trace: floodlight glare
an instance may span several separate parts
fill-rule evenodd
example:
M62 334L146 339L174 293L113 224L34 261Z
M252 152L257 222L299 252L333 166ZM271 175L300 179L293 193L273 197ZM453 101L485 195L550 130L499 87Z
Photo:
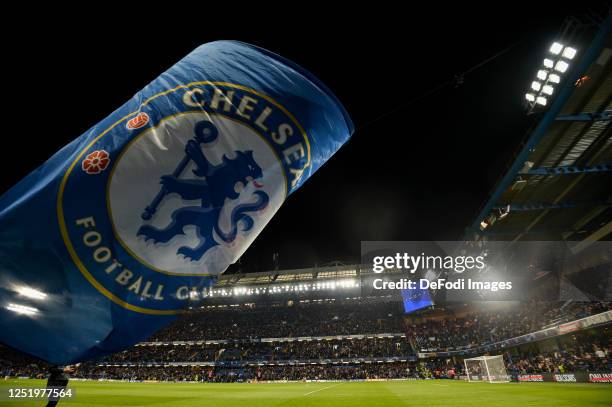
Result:
M573 59L577 52L576 49L575 49L571 47L566 47L563 51L562 56L568 59Z
M551 95L553 94L554 89L553 87L549 85L545 85L544 87L543 85L542 91L544 94Z
M556 74L550 74L548 80L549 82L557 84L560 83L560 76Z
M548 75L547 71L543 70L539 70L537 74L537 78L543 81L546 80L546 79Z
M43 292L33 288L25 286L21 286L23 287L17 287L16 291L21 295L32 299L41 300L45 299L47 296L47 294Z
M23 305L19 304L10 303L6 306L6 310L7 309L14 312L18 314L27 315L33 315L37 314L39 310L36 308Z
M553 68L554 64L554 63L555 62L550 59L544 59L543 65L547 68Z
M552 44L549 50L552 54L557 55L563 50L563 45L557 42L556 42Z
M536 81L533 81L531 85L531 88L536 91L539 91L541 88L541 83Z
M566 72L569 66L569 64L564 61L558 61L556 64L554 69L559 72L563 73Z
M536 98L536 103L540 105L545 106L547 103L547 99L545 98L546 97L540 96Z
M531 93L527 93L525 96L526 100L530 102L534 102L535 100L535 95Z

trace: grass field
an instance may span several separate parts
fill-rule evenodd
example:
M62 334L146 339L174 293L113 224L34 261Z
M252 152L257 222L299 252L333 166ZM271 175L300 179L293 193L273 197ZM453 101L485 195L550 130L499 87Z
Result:
M468 406L486 407L497 406L527 407L532 406L576 407L581 406L612 406L612 385L602 384L518 383L494 384L436 380L427 381L350 382L250 384L141 383L103 382L71 382L71 386L77 391L74 400L64 400L58 405L75 406L154 406L167 407L182 406L231 407L296 406L300 407L411 406L433 407ZM44 382L37 380L9 380L0 382L0 389L6 396L8 387L44 387ZM1 406L45 406L43 401L0 401Z

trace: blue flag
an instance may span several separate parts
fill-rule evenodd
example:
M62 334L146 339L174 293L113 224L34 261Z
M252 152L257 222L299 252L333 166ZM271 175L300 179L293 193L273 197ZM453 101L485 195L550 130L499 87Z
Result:
M214 280L242 255L289 195L295 191L345 143L353 132L353 124L341 104L317 78L297 65L269 51L240 42L222 41L202 45L144 88L120 108L65 147L0 198L0 342L58 365L71 363L118 351L146 338L178 316L185 308L203 298Z

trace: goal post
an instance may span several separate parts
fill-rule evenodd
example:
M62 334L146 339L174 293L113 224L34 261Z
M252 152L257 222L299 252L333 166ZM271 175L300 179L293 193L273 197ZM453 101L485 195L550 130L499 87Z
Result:
M496 355L494 356L483 356L472 358L464 359L464 363L467 377L469 382L476 381L486 381L493 383L509 382L511 377L507 374L502 355Z

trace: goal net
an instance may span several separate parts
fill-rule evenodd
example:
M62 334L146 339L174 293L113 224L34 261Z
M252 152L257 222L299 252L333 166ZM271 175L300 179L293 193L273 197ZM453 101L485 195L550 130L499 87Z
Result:
M464 361L468 381L487 381L491 383L500 382L509 382L511 377L507 374L502 355L497 355L495 356L484 356L466 359Z

